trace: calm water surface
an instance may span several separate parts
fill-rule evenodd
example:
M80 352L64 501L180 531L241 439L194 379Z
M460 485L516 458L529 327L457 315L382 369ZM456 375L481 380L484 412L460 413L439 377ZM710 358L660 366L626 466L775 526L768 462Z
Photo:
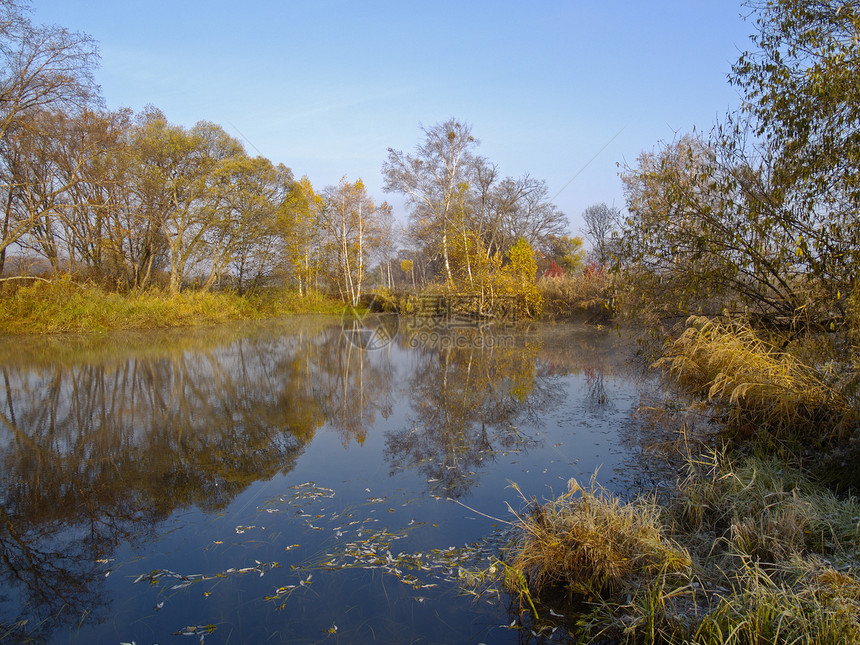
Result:
M535 326L525 329L438 329L432 334L388 326L390 336L362 335L327 317L301 317L272 323L146 334L0 340L0 641L48 643L500 643L539 642L510 627L515 617L506 598L463 595L457 580L460 567L493 554L493 540L508 519L525 504L509 484L515 481L526 495L547 498L564 492L570 477L587 481L597 469L600 482L622 494L632 487L640 454L634 412L651 385L628 363L634 348L613 331L570 325Z

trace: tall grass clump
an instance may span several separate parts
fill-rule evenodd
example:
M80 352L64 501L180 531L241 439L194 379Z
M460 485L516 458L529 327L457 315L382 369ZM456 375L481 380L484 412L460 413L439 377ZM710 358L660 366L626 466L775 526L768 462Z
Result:
M823 444L835 439L844 439L858 426L858 411L843 391L830 385L822 373L802 362L792 354L778 349L761 338L752 328L744 324L725 325L704 317L693 316L688 319L686 328L679 338L669 344L655 366L664 368L684 390L707 401L717 416L724 419L730 432L742 437L753 435L758 439Z
M534 501L527 512L516 515L516 538L505 552L505 562L512 568L523 573L532 595L559 594L592 600L603 596L629 592L637 588L643 579L671 573L689 574L691 563L689 554L671 540L660 519L660 513L657 505L644 499L636 504L624 504L593 482L587 489L572 479L567 493L542 505Z
M695 551L703 564L703 576L714 590L709 607L695 627L693 643L830 643L860 643L860 560L860 500L839 496L774 458L750 457L735 462L724 453L712 452L690 463L690 473L681 486L673 513L686 537L682 541Z
M860 582L857 577L837 570L820 561L795 559L781 568L777 575L757 562L746 562L742 574L737 577L730 593L721 596L711 611L707 612L687 641L709 645L791 644L804 645L857 645L860 641Z
M315 289L310 289L301 294L294 289L286 288L270 288L248 293L243 297L253 309L255 318L274 317L292 314L342 314L347 307L344 302Z
M709 548L717 542L730 559L738 557L769 563L784 562L795 556L814 553L833 558L855 553L860 543L860 502L854 497L841 498L825 487L810 480L797 469L787 465L774 457L748 457L739 461L729 458L725 452L712 451L689 461L689 473L679 485L679 495L673 507L673 517L685 533L703 538Z
M587 490L573 482L567 494L539 505L533 501L525 512L515 514L510 542L501 552L501 566L492 566L500 585L515 599L520 598L520 619L537 634L555 633L563 626L572 642L747 644L795 643L812 644L860 643L860 502L854 498L840 497L775 459L749 456L738 460L716 450L688 459L688 471L673 497L659 505L650 495L624 503L593 483Z

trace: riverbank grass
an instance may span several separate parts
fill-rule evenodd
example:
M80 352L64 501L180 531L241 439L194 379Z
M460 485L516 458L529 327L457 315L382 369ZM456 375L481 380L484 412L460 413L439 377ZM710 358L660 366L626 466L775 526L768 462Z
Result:
M717 419L721 420L730 434L766 449L782 443L793 449L799 446L822 446L846 439L860 422L856 400L852 400L851 391L856 390L857 366L827 364L831 372L841 371L847 378L829 380L821 370L806 364L789 352L779 349L746 324L723 324L704 317L690 317L682 334L666 346L662 357L653 366L667 370L675 384L699 399Z
M517 529L515 541L505 550L505 563L521 572L528 581L530 593L543 596L552 591L563 591L569 598L594 599L620 592L637 581L661 574L689 574L692 563L689 554L665 533L658 506L645 499L636 504L623 504L594 481L585 489L574 479L570 479L568 493L541 505L534 499L523 514L515 513Z
M515 513L509 546L503 550L501 565L469 578L485 585L496 584L520 601L522 626L538 633L552 633L563 627L576 642L741 644L756 643L860 643L860 502L854 498L840 498L777 460L752 457L735 460L715 451L688 462L689 471L672 499L659 505L649 496L624 503L593 484L586 490L574 482L566 494L539 505L532 500L523 513Z
M617 276L606 270L588 267L583 272L556 277L543 277L538 281L537 286L543 301L543 317L549 319L581 319L592 324L606 324L616 315L616 300L615 296Z
M177 327L273 317L296 313L341 313L344 305L316 293L304 296L288 290L272 290L256 294L241 295L223 292L186 291L173 295L157 290L135 291L122 294L105 290L96 285L88 283L81 284L60 278L50 281L36 281L23 285L5 285L0 295L0 334L78 332Z
M563 625L575 640L586 642L741 644L788 643L817 644L860 643L860 504L849 484L838 497L825 483L820 461L848 454L860 431L856 361L851 356L808 363L786 349L790 342L777 343L742 323L727 323L691 316L682 335L667 343L657 363L677 386L693 397L692 411L715 421L718 431L686 444L685 468L671 492L664 492L659 500L645 495L624 503L593 484L586 490L574 481L565 496L539 504L533 501L525 512L515 514L509 545L501 554L503 576L496 581L515 599L528 595L534 632L554 631ZM472 579L486 582L490 577L475 575ZM850 460L842 459L842 469L850 468Z

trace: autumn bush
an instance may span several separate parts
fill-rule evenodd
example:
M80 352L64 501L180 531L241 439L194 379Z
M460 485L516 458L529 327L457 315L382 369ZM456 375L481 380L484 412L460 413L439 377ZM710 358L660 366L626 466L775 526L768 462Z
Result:
M533 248L524 238L520 238L504 255L497 253L488 254L483 251L479 240L475 241L474 255L468 264L458 264L452 273L453 277L450 281L434 282L424 285L419 294L414 294L399 304L399 310L408 314L414 314L420 307L425 315L476 315L487 321L505 321L540 318L544 307L544 296L536 282L537 264ZM434 298L439 298L434 305Z
M363 300L365 304L370 311L382 313L398 313L405 305L405 296L390 288L379 286L370 291Z
M616 300L615 296L617 277L603 267L589 264L580 272L553 277L542 277L537 285L543 297L545 317L553 319L572 318L581 318L592 323L606 323L616 314Z

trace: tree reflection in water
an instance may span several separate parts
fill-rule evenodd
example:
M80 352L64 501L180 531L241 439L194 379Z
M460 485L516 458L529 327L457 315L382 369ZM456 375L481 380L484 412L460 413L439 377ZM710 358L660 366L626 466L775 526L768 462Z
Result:
M0 596L0 640L37 638L61 625L105 618L102 589L111 553L120 542L140 543L151 536L157 523L181 508L193 505L209 511L224 507L251 483L290 471L317 430L328 418L349 437L362 441L375 399L364 392L384 390L390 376L363 365L364 356L342 340L338 325L303 322L298 328L257 335L240 329L154 337L165 345L152 347L145 336L131 336L125 353L96 345L66 358L49 340L42 351L17 352L0 347L2 386L0 393L0 577L5 591Z
M527 422L532 427L540 426L539 413L555 405L561 395L548 364L538 359L540 343L538 338L521 335L509 336L486 329L455 330L434 334L429 342L412 332L407 339L420 347L416 351L420 363L406 385L412 411L408 427L388 435L386 445L386 457L393 470L418 467L426 477L435 495L457 499L467 493L477 482L479 468L487 460L492 461L498 451L526 450L536 439L520 431L520 426Z

